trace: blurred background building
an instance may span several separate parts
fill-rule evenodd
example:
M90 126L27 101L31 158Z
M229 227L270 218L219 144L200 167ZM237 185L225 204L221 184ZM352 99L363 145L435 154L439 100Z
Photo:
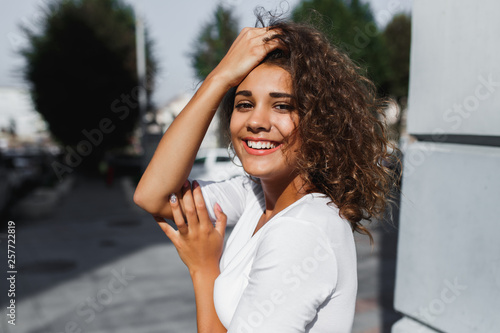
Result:
M162 128L163 133L166 130L176 117L188 103L192 96L192 95L187 93L183 93L173 97L171 100L167 101L167 103L156 111L158 121ZM202 143L201 148L204 149L216 148L219 147L218 138L219 125L216 118L216 121L212 122Z
M0 149L4 151L8 149L20 148L28 146L51 149L54 147L54 143L50 140L50 133L47 128L46 124L41 117L36 111L31 100L30 92L25 89L16 87L0 87Z

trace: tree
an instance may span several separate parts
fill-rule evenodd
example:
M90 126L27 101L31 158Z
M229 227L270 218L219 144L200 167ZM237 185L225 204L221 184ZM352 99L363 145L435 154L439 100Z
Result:
M233 16L231 10L219 4L214 12L213 19L203 25L197 38L194 44L194 51L190 54L195 72L199 79L204 80L209 73L214 69L223 58L238 35L238 25L237 21Z
M392 132L395 140L399 140L400 134L403 126L402 122L403 114L406 110L409 84L410 57L411 35L411 17L405 14L399 14L394 16L390 23L386 27L383 33L388 52L389 71L388 90L389 94L395 99L398 104L400 112L397 114L396 123L392 125Z
M200 80L204 80L209 73L217 66L227 52L238 35L238 24L230 9L219 4L214 12L212 20L203 25L197 38L194 43L194 51L190 54L192 65L195 70L196 75ZM226 134L226 129L219 125L219 136L218 140L220 145L224 147L229 143L229 139ZM218 112L219 116L219 124L223 124L220 117L220 112Z
M369 5L358 0L304 0L293 9L292 16L293 20L299 22L312 22L324 32L333 44L338 46L348 53L351 58L366 71L368 77L374 81L380 93L386 94L388 86L388 67L385 44L380 31L376 24Z
M408 95L410 60L411 30L411 17L405 14L399 14L394 16L390 23L386 27L383 33L387 47L390 71L389 92L402 106L406 106L406 99Z
M38 31L23 28L29 42L27 47L20 52L26 61L23 78L30 83L32 99L37 110L46 121L53 136L64 145L65 152L71 156L65 161L70 169L81 165L94 169L106 150L127 145L137 122L139 117L139 111L137 102L139 89L146 89L149 96L152 92L154 75L156 64L151 52L152 42L147 38L148 85L139 88L136 70L135 23L133 9L119 0L60 0L51 3L46 9Z

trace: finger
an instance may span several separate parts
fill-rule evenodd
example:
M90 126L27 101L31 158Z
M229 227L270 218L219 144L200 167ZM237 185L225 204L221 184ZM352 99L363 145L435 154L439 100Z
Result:
M224 214L219 204L217 202L214 206L214 210L217 220L216 218L216 223L215 228L219 233L222 237L224 237L227 224L227 218L226 214Z
M176 225L180 234L183 235L187 233L188 231L188 227L182 213L182 210L180 206L179 201L175 193L170 196L170 204L172 211L173 218Z
M273 38L274 36L282 33L282 31L281 29L271 28L266 31L266 37L269 39Z
M277 49L282 49L284 48L280 41L277 39L273 39L266 41L263 45L263 46L267 54Z
M178 232L171 226L167 223L163 217L159 216L153 216L156 221L162 230L166 235L173 243L177 240L178 234Z
M182 194L182 198L184 209L184 213L186 217L187 224L190 226L194 226L199 224L198 217L192 193L190 184L187 179L181 190Z
M283 48L280 40L276 38L272 38L276 35L281 31L275 30L270 30L268 31L260 31L253 39L253 43L258 47L264 49L263 54L264 57L269 53L279 48Z
M264 28L250 28L250 29L246 31L246 35L243 37L246 41L246 43L254 43L254 45L261 43L270 37L273 33L269 31L268 31Z
M193 188L192 193L197 214L200 224L208 225L212 226L208 212L205 203L201 189L197 181L193 181Z
M249 41L253 38L261 36L263 32L261 31L264 31L263 28L254 28L246 27L241 30L239 34L231 46L230 51L237 45L241 42L245 40Z
M278 48L284 48L284 45L282 44L282 40L277 36L282 34L282 31L278 29L276 29L268 31L264 39L265 44L269 46L269 47Z

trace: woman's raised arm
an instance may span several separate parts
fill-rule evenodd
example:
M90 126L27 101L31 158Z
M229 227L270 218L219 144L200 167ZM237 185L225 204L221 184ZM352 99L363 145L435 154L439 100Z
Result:
M276 40L265 40L277 32L263 28L245 28L241 32L222 61L208 76L190 101L177 117L165 133L156 150L136 189L134 196L134 202L149 213L166 218L172 219L172 212L169 202L169 196L180 191L190 172L197 152L216 111L224 95L230 88L239 84L251 70L261 62L269 52L277 48L280 43Z
M190 101L170 126L163 136L135 191L134 202L149 213L171 219L172 215L169 200L170 194L179 192L190 172L197 152L205 134L221 100L227 90L227 85L218 78L214 77L206 79Z

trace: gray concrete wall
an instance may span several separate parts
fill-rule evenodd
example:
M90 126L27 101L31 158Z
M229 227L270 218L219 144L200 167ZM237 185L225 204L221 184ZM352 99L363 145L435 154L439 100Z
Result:
M414 2L412 13L413 20L408 125L408 132L415 134L432 134L437 133L500 136L500 114L499 110L500 100L500 3L496 0L449 0L445 1L419 0Z
M440 1L420 0L414 2L412 21L413 26L408 124L408 131L419 139L405 151L395 297L395 308L406 316L393 326L392 333L423 332L500 332L500 101L500 2L493 0L474 1L470 0Z

